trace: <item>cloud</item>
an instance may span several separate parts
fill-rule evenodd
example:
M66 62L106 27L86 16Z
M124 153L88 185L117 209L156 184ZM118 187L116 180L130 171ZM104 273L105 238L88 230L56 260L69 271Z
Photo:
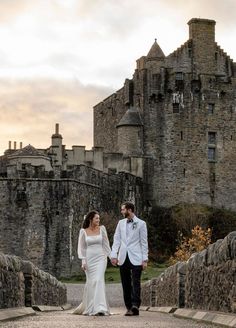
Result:
M194 17L216 19L216 40L232 57L236 57L235 40L236 0L187 0L113 0L0 0L0 38L1 42L0 53L0 130L1 150L5 149L9 140L23 141L25 144L30 143L37 147L47 147L50 143L50 137L54 130L54 123L59 122L65 145L80 144L92 145L92 107L112 92L114 88L121 88L126 77L131 78L134 71L136 58L147 54L156 37L166 56L187 40L188 36L187 22Z
M0 3L0 25L4 24L14 19L20 14L33 6L33 1L27 0L1 0Z
M92 140L93 128L92 123L93 111L92 109L95 104L101 101L110 94L112 90L92 85L84 86L79 81L75 80L58 81L54 80L36 79L38 80L14 80L10 81L4 80L0 80L0 138L1 142L0 147L0 154L8 147L8 140L19 142L22 141L24 145L31 144L38 148L45 148L49 146L51 141L50 138L54 131L55 122L60 124L60 131L63 136L63 141L67 148L75 144L81 145L85 145L90 148L92 145Z

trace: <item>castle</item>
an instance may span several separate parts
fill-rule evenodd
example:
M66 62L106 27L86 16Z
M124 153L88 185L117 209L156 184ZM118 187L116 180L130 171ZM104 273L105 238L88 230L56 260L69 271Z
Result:
M63 146L58 124L49 149L43 151L44 155L38 162L44 166L47 172L58 167L62 170L72 170L74 165L85 165L107 173L128 172L144 180L144 200L150 206L154 205L170 206L180 202L199 203L215 206L236 209L235 199L236 193L235 167L236 159L236 128L235 124L236 114L236 65L215 41L215 20L193 18L189 22L189 39L179 48L166 57L156 40L147 55L137 59L137 66L132 79L126 79L123 87L94 107L94 148L86 151L84 146L73 146L71 151ZM20 160L20 155L24 154L23 150L12 152L9 146L8 155L8 177L22 169L19 165L22 161L23 168L35 158Z
M204 204L236 210L236 180L235 176L236 154L236 65L215 41L215 20L193 18L189 22L189 39L179 48L166 57L156 40L147 55L138 59L136 68L132 79L126 79L123 87L94 107L94 147L87 151L84 146L73 146L69 150L63 145L58 123L52 137L50 146L46 149L36 149L30 145L17 149L15 142L12 150L11 143L0 160L0 193L1 197L0 216L0 251L9 252L28 258L38 266L57 276L70 276L79 269L76 253L78 233L83 216L89 209L98 208L102 216L119 217L119 205L126 199L134 201L137 207L137 212L141 213L155 205L168 207L181 202ZM14 242L7 237L14 234Z
M220 47L215 41L215 20L193 18L188 22L189 28L189 39L180 47L166 57L155 39L155 41L147 55L137 59L137 66L132 79L125 79L124 87L94 107L94 146L104 147L104 152L108 153L115 152L122 153L124 158L129 159L129 168L131 172L138 166L147 189L145 195L146 200L153 204L168 206L181 202L208 204L212 206L230 208L236 210L236 180L235 176L236 154L236 64Z

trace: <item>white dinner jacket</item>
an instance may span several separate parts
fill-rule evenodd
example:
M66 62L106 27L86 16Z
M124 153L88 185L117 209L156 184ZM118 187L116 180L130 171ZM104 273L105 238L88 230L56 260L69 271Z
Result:
M143 261L148 261L148 252L147 231L146 222L134 216L133 221L134 222L128 223L126 218L119 221L115 231L113 244L112 249L110 256L112 258L118 258L118 265L122 265L126 258L127 252L132 265L141 265ZM132 226L129 232L128 239L126 236L126 230L127 224L131 224Z

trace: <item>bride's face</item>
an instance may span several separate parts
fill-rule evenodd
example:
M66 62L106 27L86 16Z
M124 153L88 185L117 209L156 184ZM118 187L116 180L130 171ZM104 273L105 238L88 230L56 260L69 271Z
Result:
M100 220L100 218L98 214L95 214L95 215L92 220L91 223L93 226L99 226Z

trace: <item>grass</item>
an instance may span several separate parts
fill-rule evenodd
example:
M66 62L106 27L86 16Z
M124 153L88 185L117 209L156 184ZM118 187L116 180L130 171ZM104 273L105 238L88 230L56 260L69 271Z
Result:
M149 263L147 268L146 270L142 272L141 281L144 282L158 276L167 268L167 264ZM120 283L120 275L119 268L117 267L108 266L106 271L105 274L105 279L106 283ZM84 283L86 279L85 275L86 274L82 273L78 275L70 278L69 279L65 278L59 279L64 283Z

